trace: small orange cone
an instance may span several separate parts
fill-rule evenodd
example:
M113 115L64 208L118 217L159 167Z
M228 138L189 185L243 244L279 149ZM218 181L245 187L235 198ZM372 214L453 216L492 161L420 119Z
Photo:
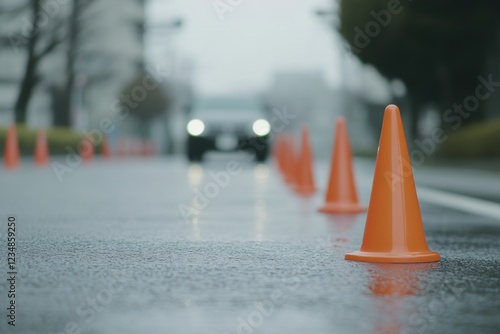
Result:
M5 168L10 169L14 169L18 167L20 163L20 157L18 140L17 133L15 125L11 125L7 131L4 152L4 164Z
M353 169L352 164L352 155L345 121L343 117L338 117L336 124L336 129L329 181L325 204L318 210L325 213L358 213L366 210L359 202L356 189Z
M145 139L141 141L141 155L145 157L152 156L153 154L153 148L154 144L151 140Z
M149 152L151 156L156 156L158 154L155 142L154 141L150 141L150 143Z
M147 140L144 144L145 145L144 150L145 152L143 153L147 156L154 156L156 153L155 143L151 140Z
M290 135L289 136L288 134L284 136L283 143L283 176L285 180L286 183L290 183L292 179L291 170L292 172L293 160L293 154L292 149L293 151Z
M89 163L93 161L94 157L94 146L92 142L86 138L83 138L80 144L80 154L84 163Z
M312 165L313 163L312 151L310 146L309 135L309 131L305 126L302 130L302 138L301 149L300 153L298 157L298 162L296 170L295 184L295 188L296 192L300 194L305 196L310 195L315 192L314 178Z
M35 164L40 167L43 167L47 165L49 161L49 151L46 133L42 130L39 130L37 133L35 145L34 160Z
M127 154L127 143L125 139L126 138L120 138L118 145L117 154L117 155L121 157L125 157Z
M346 254L344 259L349 260L368 262L412 263L435 262L440 260L440 255L429 250L426 242L415 185L399 109L394 105L389 105L385 111L371 195L361 250Z
M275 144L276 148L276 156L277 164L279 171L283 174L285 169L284 168L284 155L285 143L285 139L283 136L279 136L277 139Z
M139 139L134 138L131 142L130 145L130 155L134 156L138 156L141 155L142 147L142 141Z
M101 156L104 158L110 158L111 156L111 150L109 142L106 136L104 136L102 144Z
M286 164L285 168L286 168L285 180L289 185L294 186L296 182L296 172L298 160L298 157L295 145L295 138L291 133L288 137L288 147Z
M282 137L281 160L282 170L282 174L285 179L286 179L286 175L289 171L290 155L291 146L290 148L291 143L290 142L289 134L284 134Z

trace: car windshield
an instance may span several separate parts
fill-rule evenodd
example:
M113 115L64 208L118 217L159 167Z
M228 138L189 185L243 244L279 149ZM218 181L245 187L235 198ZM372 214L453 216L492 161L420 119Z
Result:
M241 99L208 99L206 100L201 100L197 103L195 105L193 112L193 116L205 119L224 119L228 121L239 119L239 120L261 118L265 116L264 110L261 104L257 101L248 99L249 100Z
M257 101L249 99L225 99L221 98L219 99L212 99L200 100L196 105L195 109L200 110L224 110L228 111L235 110L257 110L262 109L261 104Z

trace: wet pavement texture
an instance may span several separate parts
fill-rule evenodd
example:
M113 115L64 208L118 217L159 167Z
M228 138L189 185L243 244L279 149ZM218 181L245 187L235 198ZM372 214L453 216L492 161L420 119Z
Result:
M0 261L0 309L7 314L6 248L7 216L13 214L17 219L17 327L7 326L6 315L0 318L0 333L229 333L499 333L500 327L500 222L420 202L429 248L440 253L443 260L433 264L373 264L344 261L344 253L360 248L366 214L352 216L320 214L316 209L322 204L327 178L327 162L316 165L318 193L309 199L297 196L282 181L273 164L249 164L244 159L215 156L202 165L190 164L181 159L111 160L77 167L60 182L51 168L40 170L28 165L13 173L0 172L1 194ZM355 167L361 202L368 205L374 163L357 159ZM230 175L228 182L222 177L221 170Z

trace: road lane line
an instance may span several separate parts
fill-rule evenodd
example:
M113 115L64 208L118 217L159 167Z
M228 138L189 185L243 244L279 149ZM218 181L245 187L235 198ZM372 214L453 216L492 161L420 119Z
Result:
M434 204L482 216L498 219L500 220L500 204L493 202L462 195L424 187L417 187L417 193L420 200L433 204Z

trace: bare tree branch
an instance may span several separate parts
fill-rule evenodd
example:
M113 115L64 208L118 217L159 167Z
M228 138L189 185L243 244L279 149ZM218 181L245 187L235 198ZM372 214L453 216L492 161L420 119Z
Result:
M64 42L65 38L63 37L53 37L42 49L42 50L37 53L35 57L38 61L50 53L59 45L63 42Z

